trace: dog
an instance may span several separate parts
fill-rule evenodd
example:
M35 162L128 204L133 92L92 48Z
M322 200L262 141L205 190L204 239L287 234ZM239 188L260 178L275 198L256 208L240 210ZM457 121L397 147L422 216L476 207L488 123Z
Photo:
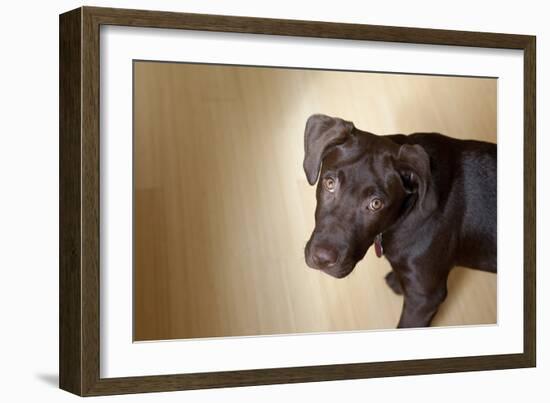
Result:
M349 275L373 243L377 257L385 256L393 268L385 277L386 282L395 293L405 296L398 328L428 327L447 294L447 278L452 268L458 265L489 272L497 273L497 150L495 144L480 141L455 139L438 133L416 133L409 135L398 134L381 136L357 129L352 122L316 113L308 119L305 128L305 153L303 166L309 185L317 183L316 194L315 227L305 249L305 258L307 265L337 278Z

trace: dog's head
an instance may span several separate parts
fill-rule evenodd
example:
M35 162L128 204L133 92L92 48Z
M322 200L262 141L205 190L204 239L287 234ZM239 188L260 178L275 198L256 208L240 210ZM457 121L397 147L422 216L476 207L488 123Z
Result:
M323 115L313 115L308 119L305 130L305 156L303 166L308 181L312 186L318 181L316 196L315 227L305 249L305 257L307 265L338 278L346 277L364 256L376 236L397 222L405 209L430 210L434 204L433 195L430 191L430 160L425 150L420 145L399 145L387 138L356 129L352 122Z

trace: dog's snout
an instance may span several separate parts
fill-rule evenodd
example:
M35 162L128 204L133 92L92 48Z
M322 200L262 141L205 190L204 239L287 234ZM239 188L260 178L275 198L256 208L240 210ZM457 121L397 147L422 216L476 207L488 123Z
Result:
M338 252L335 248L325 245L319 245L314 247L312 251L312 259L316 266L322 269L327 268L334 266L337 262L339 257Z

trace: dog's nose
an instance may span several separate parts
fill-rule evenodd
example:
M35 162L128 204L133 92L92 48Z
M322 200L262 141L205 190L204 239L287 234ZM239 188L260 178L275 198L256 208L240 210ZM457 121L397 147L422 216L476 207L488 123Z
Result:
M321 269L330 267L335 265L338 259L338 254L337 250L331 247L325 246L316 246L313 251L312 256L314 263Z

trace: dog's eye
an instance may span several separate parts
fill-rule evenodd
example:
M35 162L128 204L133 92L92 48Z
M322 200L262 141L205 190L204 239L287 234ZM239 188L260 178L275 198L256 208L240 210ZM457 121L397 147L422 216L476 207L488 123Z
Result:
M376 211L382 208L383 207L383 203L381 199L377 198L373 198L370 202L368 206L369 210L374 211Z
M334 192L336 188L336 183L335 179L331 177L328 177L324 179L323 183L326 190L330 192Z

